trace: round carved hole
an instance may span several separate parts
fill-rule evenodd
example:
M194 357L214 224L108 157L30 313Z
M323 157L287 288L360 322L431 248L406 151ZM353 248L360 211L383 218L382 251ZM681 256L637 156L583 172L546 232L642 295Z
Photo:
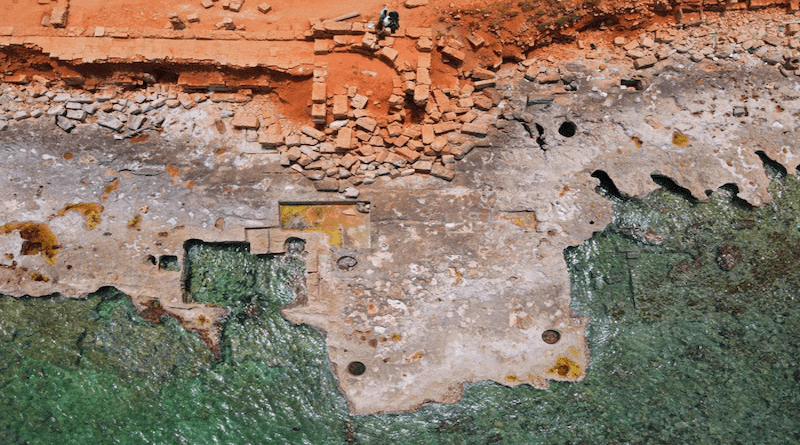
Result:
M340 269L345 270L350 270L357 265L357 261L354 257L350 256L342 256L337 260L337 264Z
M560 339L561 336L559 332L555 330L547 330L542 333L542 338L544 342L549 344L553 344L557 343Z
M559 134L565 137L571 137L575 135L577 130L576 124L570 121L564 121L560 126L558 130Z
M364 374L366 370L366 366L361 362L357 361L352 361L354 362L350 362L347 368L349 373L352 375L357 376Z

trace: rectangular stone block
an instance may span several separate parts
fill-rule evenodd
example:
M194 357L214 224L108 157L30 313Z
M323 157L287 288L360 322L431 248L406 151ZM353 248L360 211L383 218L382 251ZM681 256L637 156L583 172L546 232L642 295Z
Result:
M334 95L333 100L332 112L334 120L346 119L349 109L347 96L343 94L337 94L339 95Z
M300 130L302 133L318 141L322 141L325 140L325 133L314 128L309 126L303 126Z
M353 148L352 142L353 136L352 129L347 127L342 127L338 132L335 143L336 149L345 151Z
M447 46L442 49L442 53L451 59L459 63L463 62L466 56L464 52L450 46Z
M251 129L259 129L260 123L257 117L251 114L240 113L236 113L232 120L232 125L234 128Z
M324 103L318 103L312 105L311 115L312 121L316 124L324 124L326 119L326 107Z
M375 119L367 117L363 117L356 120L356 126L364 130L369 133L372 133L377 125L377 121Z
M406 160L411 162L415 162L420 158L421 154L418 152L404 146L405 147L396 147L392 150Z
M481 137L485 136L488 132L488 126L472 123L464 123L461 129L462 133L468 134Z
M313 82L312 89L312 103L324 103L327 97L326 88L326 84L323 82Z
M414 88L413 99L416 106L423 107L428 103L428 101L430 94L430 85L416 85Z

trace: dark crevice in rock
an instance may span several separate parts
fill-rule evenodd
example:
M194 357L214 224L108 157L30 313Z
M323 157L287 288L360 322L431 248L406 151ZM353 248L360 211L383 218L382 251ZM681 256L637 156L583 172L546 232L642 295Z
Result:
M661 187L672 193L682 197L692 204L696 204L698 201L689 190L679 185L672 179L666 176L657 174L651 174L651 177L654 182Z
M727 191L730 195L730 203L741 208L750 210L754 209L754 206L738 196L739 188L736 184L732 183L727 183L720 187L720 191L721 190Z
M590 175L595 178L596 178L600 181L600 185L595 190L602 196L614 198L622 200L629 199L629 196L622 193L620 191L607 173L602 170L596 170Z
M754 153L761 159L764 166L767 176L771 179L781 179L787 177L787 169L783 165L776 161L768 157L764 151L759 150Z

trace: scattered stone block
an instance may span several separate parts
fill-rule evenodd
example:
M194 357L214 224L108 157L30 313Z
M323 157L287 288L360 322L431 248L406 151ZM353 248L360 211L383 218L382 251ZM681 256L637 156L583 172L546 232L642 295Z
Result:
M480 81L480 80L484 80L495 79L496 75L495 73L489 70L484 69L480 68L476 68L472 73L472 79Z
M620 47L624 46L627 42L627 40L626 38L622 36L619 36L615 38L614 37L613 44L616 46Z
M229 4L229 8L228 9L235 12L239 12L243 6L244 0L240 0L238 1L234 1Z
M487 111L491 109L493 105L492 100L486 96L482 94L476 94L472 96L474 106L479 109L483 111Z
M428 145L434 142L435 138L435 133L433 125L427 124L422 126L422 140L423 144Z
M25 110L20 110L15 112L12 116L14 120L22 120L26 119L30 117L30 114Z
M353 148L352 142L353 134L352 129L347 127L339 129L335 143L336 149L341 150L349 150Z
M479 36L474 33L472 33L467 36L468 43L469 42L475 50L479 48L485 44L485 39Z
M268 13L272 8L269 4L265 3L262 3L257 6L258 11L264 14Z
M400 156L406 160L410 162L415 162L421 157L420 153L407 147L395 147L393 150ZM388 162L388 157L387 160Z
M54 7L51 13L49 23L50 21L50 25L56 28L62 28L66 27L67 23L68 15L68 4L58 5Z
M234 128L249 129L253 129L257 130L260 125L259 119L255 116L251 114L240 113L236 113L233 118L231 123Z
M312 89L312 103L323 103L327 100L327 95L326 84L323 82L313 82Z
M168 18L173 29L178 30L182 30L186 28L186 24L182 18L176 13L172 13L168 14Z
M360 128L369 133L373 132L377 125L377 121L375 119L367 117L362 117L357 119L355 123L358 128Z
M322 55L329 54L333 48L332 41L327 39L316 39L314 42L314 55Z
M440 122L433 125L435 134L441 134L449 132L455 130L459 124L455 122Z
M130 117L127 124L129 129L133 131L136 131L143 127L144 124L147 119L144 115L139 115Z
M110 117L100 117L97 121L98 125L112 130L118 132L122 130L125 125L118 119Z
M346 119L349 108L347 98L347 96L343 94L334 95L333 100L332 110L333 118L336 120Z
M63 104L60 104L52 106L47 110L47 114L51 116L61 116L65 114L66 110L65 106Z
M785 31L785 35L788 36L793 36L799 33L800 33L800 23L790 23L786 25Z
M427 37L422 37L417 40L416 46L415 44L416 49L420 52L427 53L431 52L433 48L433 43L431 39Z
M429 1L430 0L407 0L404 4L405 7L410 9L422 6L428 5Z
M378 55L385 60L392 64L394 63L398 56L398 51L394 49L387 46L382 48Z
M324 124L326 119L326 105L323 103L316 103L312 105L311 116L312 120L315 124L320 125Z
M455 175L455 171L452 167L438 164L434 164L431 170L430 174L433 176L438 177L447 181L452 181Z
M411 165L412 168L418 172L423 173L428 173L432 170L433 162L428 160L418 160Z
M641 57L634 60L634 69L643 69L651 67L657 63L658 59L652 55Z
M416 106L420 107L424 107L428 102L430 94L430 85L416 85L414 88L413 99Z
M461 129L462 133L469 134L474 136L483 137L488 133L488 126L472 123L464 123Z
M325 140L325 133L310 126L304 126L300 128L301 133L309 137L313 138L317 142ZM287 144L288 146L290 141L287 138Z
M490 79L484 80L474 82L474 88L479 91L484 89L487 88L493 88L496 86L496 82L494 78Z
M56 116L56 125L64 131L69 132L75 128L76 126L75 122L63 116Z
M211 8L214 4L215 3L211 0L201 0L201 6L203 6L203 8L207 9Z
M368 98L366 96L359 94L357 94L352 98L351 103L352 107L357 110L365 108L368 102Z
M451 46L447 46L442 49L441 53L457 63L463 63L466 56L465 53Z
M282 133L273 131L268 131L259 135L257 142L261 144L263 148L275 148L279 147L284 144L284 137Z
M190 23L198 23L200 20L198 14L194 13L192 13L187 15L187 21Z

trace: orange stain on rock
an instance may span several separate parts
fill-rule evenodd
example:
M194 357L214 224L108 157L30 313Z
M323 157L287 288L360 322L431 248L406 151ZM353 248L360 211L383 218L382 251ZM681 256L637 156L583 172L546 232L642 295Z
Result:
M30 255L41 254L44 259L50 264L54 264L57 253L59 248L56 237L45 223L25 222L10 222L0 227L0 234L8 234L14 231L19 231L21 238L25 240L20 251L22 255Z
M569 358L563 357L558 357L556 364L547 371L550 373L556 374L562 378L577 379L582 375L582 367Z
M98 203L80 203L76 204L67 204L56 216L62 216L71 211L75 211L81 213L86 219L86 225L88 230L91 230L101 222L100 214L104 211L104 206Z

